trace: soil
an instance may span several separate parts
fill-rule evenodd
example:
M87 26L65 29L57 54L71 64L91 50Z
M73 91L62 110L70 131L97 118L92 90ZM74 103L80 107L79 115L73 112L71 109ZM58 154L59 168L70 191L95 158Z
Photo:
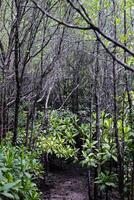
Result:
M88 196L87 177L86 172L80 169L76 168L68 168L70 169L51 170L46 178L46 179L42 185L41 184L41 189L43 193L43 200L88 200Z

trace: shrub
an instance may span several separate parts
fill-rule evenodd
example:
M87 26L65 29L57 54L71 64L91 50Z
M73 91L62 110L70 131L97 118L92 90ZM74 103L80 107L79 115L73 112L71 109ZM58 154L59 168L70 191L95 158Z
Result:
M12 147L12 145L7 145L5 146L1 146L0 149L0 199L4 200L7 199L22 200L20 199L31 200L36 200L40 199L40 195L41 195L37 187L37 184L35 183L37 178L42 175L42 167L37 158L36 157L36 153L29 151L24 147L23 146L19 147Z

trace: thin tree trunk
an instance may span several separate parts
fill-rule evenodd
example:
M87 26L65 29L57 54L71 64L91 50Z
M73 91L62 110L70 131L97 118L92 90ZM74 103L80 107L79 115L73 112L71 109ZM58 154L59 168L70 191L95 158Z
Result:
M19 14L20 10L20 4L19 0L17 2L17 0L15 1L16 7L16 12L17 12L16 16L16 20L15 35L15 45L14 58L15 56L14 61L15 74L16 86L16 91L15 108L14 125L14 130L12 143L14 144L12 145L16 145L17 141L18 129L18 121L19 115L20 99L20 90L19 73L19 20L20 12Z
M118 171L119 185L120 199L123 200L124 200L124 171L123 160L121 148L119 140L118 130L117 121L117 99L116 78L117 80L116 73L116 62L114 58L113 60L113 87L114 103L114 127L115 139L117 151L118 165ZM116 20L114 20L114 39L117 40L117 35L116 28L117 30L116 24ZM114 0L113 3L114 12L114 17L115 19L116 11L116 4ZM116 46L114 46L114 53L116 56Z

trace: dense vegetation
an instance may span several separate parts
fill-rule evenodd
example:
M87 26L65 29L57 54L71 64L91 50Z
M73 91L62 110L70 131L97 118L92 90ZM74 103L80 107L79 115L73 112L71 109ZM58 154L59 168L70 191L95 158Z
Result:
M36 157L37 155L34 153L30 152L22 146L20 147L13 147L9 144L10 145L5 144L7 145L2 145L0 151L0 198L3 199L20 199L35 200L40 199L41 196L37 186L34 182L36 179L40 177L42 172L42 168L39 162Z
M99 200L104 199L108 200L112 199L129 200L134 200L134 39L133 35L134 29L134 0L128 0L44 0L1 0L0 3L0 199L4 200L8 199L21 200L38 200L43 198L40 189L41 182L45 183L45 178L49 172L49 168L51 164L50 160L58 159L59 163L64 162L74 166L80 166L87 172L89 200Z

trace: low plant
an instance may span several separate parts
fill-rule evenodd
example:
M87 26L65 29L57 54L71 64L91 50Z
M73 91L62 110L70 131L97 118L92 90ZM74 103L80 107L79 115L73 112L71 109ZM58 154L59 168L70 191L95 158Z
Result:
M5 146L1 146L0 149L0 199L4 200L9 199L20 200L24 199L27 200L39 200L41 195L39 191L36 183L36 179L42 176L42 167L37 158L36 157L36 153L29 151L24 147L22 146L18 147L14 147L11 145L7 145Z
M76 143L75 139L78 134L78 130L76 129L77 117L69 112L65 112L59 113L55 111L53 111L50 115L50 123L48 128L44 133L39 139L39 143L38 143L42 150L44 152L48 154L53 154L57 156L55 157L62 158L66 158L64 159L72 158L77 159L77 155L78 149L75 147Z

